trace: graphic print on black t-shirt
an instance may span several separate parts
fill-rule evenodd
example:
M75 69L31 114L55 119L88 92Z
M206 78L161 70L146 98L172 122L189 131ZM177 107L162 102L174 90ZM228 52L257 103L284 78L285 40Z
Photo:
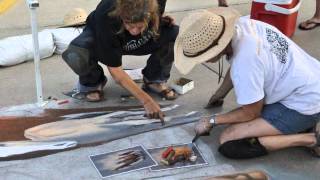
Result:
M137 49L146 44L152 37L152 32L150 31L148 31L142 34L140 38L128 40L124 45L123 48L123 50L129 52L127 51L132 51Z
M270 51L275 54L280 62L284 64L287 62L288 47L288 43L285 38L281 37L280 37L278 33L270 29L266 28L267 38L268 42L270 43L271 47Z

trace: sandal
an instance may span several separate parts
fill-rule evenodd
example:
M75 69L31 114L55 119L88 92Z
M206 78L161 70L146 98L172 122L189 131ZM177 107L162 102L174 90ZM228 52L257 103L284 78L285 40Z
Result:
M157 94L162 98L165 98L167 100L175 100L178 96L174 89L168 88L168 87L165 89L159 92L159 90L157 90L149 85L154 84L155 84L157 83L147 82L144 80L144 85L143 83L142 89L146 92L151 92ZM172 96L169 95L172 91L174 95Z
M98 89L86 92L81 92L76 88L68 92L63 92L64 95L71 97L78 100L84 100L88 102L99 102L103 100L104 100L104 94L103 89L107 82L107 79L105 79L100 85L100 87ZM98 94L98 98L90 98L89 96L96 93Z
M320 22L316 22L312 20L307 20L307 21L300 23L298 27L300 30L311 30L319 26L320 26Z
M88 102L99 102L103 100L104 100L104 94L103 90L94 90L92 91L91 91L84 93L84 100L86 100ZM89 96L94 94L97 94L98 96L98 98L90 98Z
M99 102L103 100L104 100L104 94L103 90L95 90L87 92L80 92L76 89L71 90L73 91L67 92L63 92L64 95L71 97L78 100L84 100L88 102ZM98 93L98 98L90 98L89 95L95 94L93 93Z

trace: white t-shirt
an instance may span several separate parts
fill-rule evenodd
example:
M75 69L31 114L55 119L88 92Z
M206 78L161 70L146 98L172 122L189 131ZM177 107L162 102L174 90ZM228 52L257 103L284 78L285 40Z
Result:
M310 115L320 112L320 62L309 55L292 41L274 27L262 22L244 18L240 18L236 25L236 32L232 40L232 45L234 52L231 62L231 78L233 82L238 104L244 105L251 104L265 98L265 104L271 104L279 102L289 108L297 111L303 114Z

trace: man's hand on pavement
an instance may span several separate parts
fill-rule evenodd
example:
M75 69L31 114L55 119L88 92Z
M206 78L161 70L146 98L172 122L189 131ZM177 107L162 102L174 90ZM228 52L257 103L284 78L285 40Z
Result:
M200 136L203 135L208 135L213 127L213 126L210 122L209 118L203 118L197 122L194 129L195 129L195 133Z
M149 101L144 104L144 108L146 112L146 116L151 119L160 119L160 120L163 126L164 124L164 114L161 110L160 107L155 101L151 100Z
M224 101L223 98L220 98L218 97L214 94L213 94L210 99L205 108L217 107L222 106Z

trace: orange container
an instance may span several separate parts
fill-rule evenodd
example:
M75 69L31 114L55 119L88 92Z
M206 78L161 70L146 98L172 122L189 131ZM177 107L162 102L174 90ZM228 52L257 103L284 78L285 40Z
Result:
M300 0L253 0L252 2L251 13L251 18L254 19L262 21L272 25L278 28L281 32L289 37L291 37L294 33L296 28L296 24L298 12L299 8L300 8L301 2Z

